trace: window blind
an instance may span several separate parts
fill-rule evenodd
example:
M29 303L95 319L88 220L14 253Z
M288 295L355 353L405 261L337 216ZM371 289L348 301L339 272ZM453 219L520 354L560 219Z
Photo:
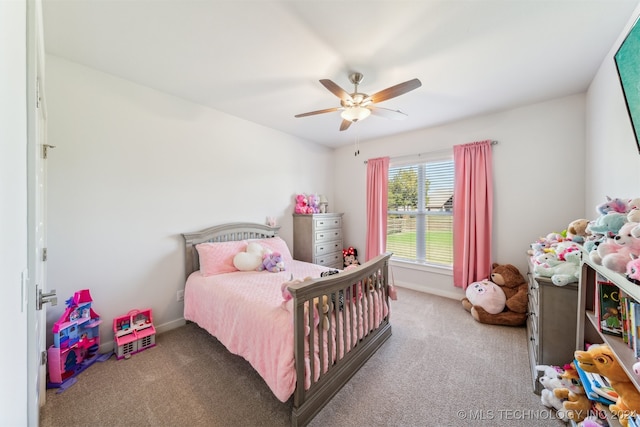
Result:
M421 263L451 266L453 255L453 216L452 218L454 179L454 166L452 158L442 159L441 155L437 160L428 160L422 159L413 163L404 162L397 166L391 165L389 171L387 241L387 251L393 252L395 258Z

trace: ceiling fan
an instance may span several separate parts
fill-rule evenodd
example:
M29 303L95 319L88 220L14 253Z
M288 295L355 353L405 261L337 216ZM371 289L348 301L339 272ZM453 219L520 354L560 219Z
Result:
M351 124L365 119L371 114L377 115L393 119L401 119L406 117L407 115L399 110L395 110L376 106L375 104L404 94L421 86L420 80L416 78L390 87L370 95L358 92L358 86L362 82L364 75L356 72L349 74L349 80L355 87L354 92L350 94L332 81L328 79L319 80L321 84L340 99L340 107L329 108L295 115L296 118L332 112L341 111L342 121L340 127L340 132L348 129Z

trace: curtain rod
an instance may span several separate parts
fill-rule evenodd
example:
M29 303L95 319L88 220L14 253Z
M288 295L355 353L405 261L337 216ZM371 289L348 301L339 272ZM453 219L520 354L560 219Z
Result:
M436 151L427 153L421 153L410 155L395 157L390 158L391 161L397 161L404 158L408 158L419 157L425 154L429 154L429 155L441 153L446 152L448 152L448 150L440 150ZM491 146L499 144L497 140L492 140L490 143ZM367 164L369 162L366 160L364 160L363 164Z

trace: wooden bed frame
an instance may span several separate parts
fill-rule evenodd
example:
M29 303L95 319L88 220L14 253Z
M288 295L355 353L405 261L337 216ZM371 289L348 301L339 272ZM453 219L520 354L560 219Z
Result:
M289 288L294 298L294 354L296 365L296 386L293 396L293 405L290 424L295 427L306 425L350 379L391 335L388 311L378 326L364 321L360 315L365 310L377 311L379 306L371 304L372 298L379 297L389 308L388 287L388 261L391 255L387 252L354 269L322 278L308 280ZM305 336L304 323L313 324L313 310L304 310L305 303L328 300L341 302L337 304L329 304L329 313L319 315L324 316L320 322L325 321L338 330L337 316L342 316L344 305L349 307L357 313L357 325L348 325L364 329L362 336L356 337L349 342L345 341L345 321L341 322L341 339L337 337L335 344L330 340L324 349L321 339L317 340L319 344L316 350L328 354L343 352L343 357L336 357L327 367L322 356L318 374L311 363L311 387L305 390L304 344L306 339L313 344L316 332L312 327L308 337ZM279 228L250 223L230 223L212 227L196 232L183 234L185 241L185 270L187 278L193 271L199 270L199 260L195 245L205 242L220 242L252 239L271 238L277 236ZM357 295L356 289L363 289L363 296L359 304L355 304L351 294ZM371 297L367 297L367 292L371 293Z

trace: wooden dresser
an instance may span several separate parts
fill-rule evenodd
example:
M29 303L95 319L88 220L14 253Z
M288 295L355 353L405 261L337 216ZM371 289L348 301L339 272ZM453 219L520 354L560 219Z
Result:
M294 235L293 246L293 257L297 260L304 261L338 269L343 269L343 257L342 253L343 245L342 222L342 213L327 213L323 214L293 214Z
M528 348L534 392L540 394L542 387L538 380L542 373L536 371L536 365L552 365L561 367L574 360L578 295L578 284L574 283L563 286L555 286L549 278L536 277L533 272L533 263L529 258L528 279L528 291L529 303L527 324Z

